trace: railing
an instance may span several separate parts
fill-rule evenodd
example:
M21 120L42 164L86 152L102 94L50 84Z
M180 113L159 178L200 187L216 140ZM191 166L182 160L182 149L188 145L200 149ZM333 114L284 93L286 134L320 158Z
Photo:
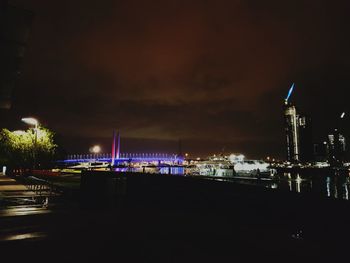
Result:
M54 194L53 193L58 191L54 185L48 181L32 176L27 177L23 178L24 182L24 183L28 189L34 192L36 197L50 197Z
M119 160L125 161L130 160L147 160L145 161L154 160L175 160L173 161L180 159L178 155L177 154L155 153L121 153L118 159ZM111 160L112 157L110 153L100 153L98 154L72 154L67 156L67 161L70 160L77 160L75 161L84 160Z

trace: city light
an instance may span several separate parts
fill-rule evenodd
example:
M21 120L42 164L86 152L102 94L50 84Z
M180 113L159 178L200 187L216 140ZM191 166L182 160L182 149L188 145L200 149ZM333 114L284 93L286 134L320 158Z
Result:
M24 123L35 126L36 129L39 123L37 119L30 117L26 117L28 118L23 118L21 119Z
M92 153L100 153L101 151L101 147L98 145L96 145L92 147L91 150Z
M246 157L242 154L237 155L233 154L232 153L229 157L229 159L232 163L243 162L245 158Z
M342 113L340 118L343 119L345 116L345 112Z

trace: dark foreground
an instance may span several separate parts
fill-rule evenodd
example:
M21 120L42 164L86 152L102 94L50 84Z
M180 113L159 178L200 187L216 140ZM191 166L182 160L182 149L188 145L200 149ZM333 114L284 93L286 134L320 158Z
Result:
M93 179L93 185L83 186L79 204L72 201L48 210L48 213L16 216L5 216L0 218L0 228L9 234L33 233L33 239L5 241L0 243L1 261L8 262L93 262L242 262L246 261L263 262L275 261L286 262L318 262L327 260L332 261L348 258L348 243L350 231L350 206L348 201L316 198L309 195L303 195L238 184L180 177L136 176L114 181L106 175L108 184L99 183Z

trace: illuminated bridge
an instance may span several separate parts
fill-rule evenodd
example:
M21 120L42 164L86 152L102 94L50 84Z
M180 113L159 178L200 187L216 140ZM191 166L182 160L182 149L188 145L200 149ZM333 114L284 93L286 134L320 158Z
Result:
M80 154L76 154L68 155L66 160L62 161L65 163L91 162L109 162L113 166L117 163L130 162L137 163L144 162L151 163L155 163L162 164L160 163L175 164L182 164L183 160L182 156L177 154L155 153L122 153L120 150L120 132L113 131L112 149L111 153L100 153Z
M119 158L115 158L114 163L131 162L149 162L168 163L179 164L183 162L183 157L176 154L152 153L120 153ZM68 155L66 160L62 161L66 163L89 162L97 162L95 161L103 162L107 162L112 163L112 153L101 153L99 154L76 154Z

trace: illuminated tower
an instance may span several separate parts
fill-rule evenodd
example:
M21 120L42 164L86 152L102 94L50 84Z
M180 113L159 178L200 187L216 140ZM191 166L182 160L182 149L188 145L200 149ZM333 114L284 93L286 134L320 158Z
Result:
M116 152L115 154L117 161L120 157L120 133L118 130L117 135L117 143Z
M115 163L115 156L116 140L116 131L113 131L112 143L111 158L111 165L113 166Z
M293 91L294 87L294 83L293 83L284 102L284 109L285 127L287 147L287 160L291 162L299 162L300 160L300 148L299 127L299 117L297 113L296 107L289 102L289 99Z
M111 158L111 164L112 166L116 163L114 162L120 158L120 135L119 130L116 134L116 131L113 131L112 147Z

